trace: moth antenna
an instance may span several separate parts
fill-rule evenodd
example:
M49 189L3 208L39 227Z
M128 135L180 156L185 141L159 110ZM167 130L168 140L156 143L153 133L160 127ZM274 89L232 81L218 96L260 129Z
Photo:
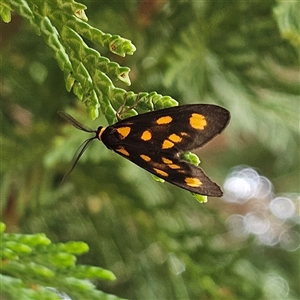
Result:
M92 137L84 141L79 147L75 153L75 154L72 161L72 165L70 169L64 176L61 183L62 184L66 181L74 169L76 165L80 158L83 154L90 144L96 137Z
M76 151L72 161L72 165L70 169L64 176L61 183L62 184L66 181L74 169L81 156L82 156L85 151L90 144L97 136L88 139L83 142ZM92 129L89 127L84 125L75 119L70 115L62 111L58 111L58 114L68 122L74 126L76 128L82 131L90 133L96 133L97 135L97 131Z
M67 121L71 124L76 128L83 131L88 132L96 132L96 131L87 126L84 125L75 119L70 115L62 111L58 111L58 114Z

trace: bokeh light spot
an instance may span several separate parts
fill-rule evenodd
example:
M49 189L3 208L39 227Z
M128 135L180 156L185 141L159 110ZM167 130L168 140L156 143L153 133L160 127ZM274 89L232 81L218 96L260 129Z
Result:
M271 201L269 206L272 213L277 217L281 219L284 219L289 218L293 216L295 212L295 205L291 200L291 199L284 197L277 197Z

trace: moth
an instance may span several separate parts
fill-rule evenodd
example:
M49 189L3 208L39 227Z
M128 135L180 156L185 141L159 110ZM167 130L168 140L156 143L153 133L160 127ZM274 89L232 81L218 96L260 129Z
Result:
M80 152L67 176L70 174L77 162L92 140L97 139L102 142L106 147L160 178L168 182L193 193L209 196L220 197L223 195L221 188L206 175L201 168L182 159L182 154L188 151L192 151L201 147L223 131L229 122L230 118L230 112L222 107L216 105L206 104L189 104L191 105L176 106L146 113L120 120L116 123L106 127L100 126L95 130L87 127L80 123L69 115L63 112L58 113L79 130L96 134L84 142Z

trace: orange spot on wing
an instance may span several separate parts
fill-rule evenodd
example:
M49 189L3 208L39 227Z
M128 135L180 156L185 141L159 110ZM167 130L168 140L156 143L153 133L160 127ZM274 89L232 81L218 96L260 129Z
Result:
M151 132L147 130L146 130L142 133L141 138L142 140L147 141L151 140L152 136Z
M147 162L151 161L151 158L149 156L142 154L140 156L143 160Z
M114 150L126 156L130 156L129 152L123 147L120 147Z
M194 129L203 130L206 125L207 125L207 121L205 117L206 116L200 115L202 114L193 113L190 118L190 124Z
M156 123L159 125L169 124L173 120L171 116L163 116L156 120Z
M155 168L152 169L158 174L164 177L167 177L168 175L169 174L159 169Z
M180 165L172 164L167 165L172 169L179 169L182 167L178 166Z
M129 134L131 130L131 127L125 126L127 127L120 127L116 129L118 133L122 136L122 139L126 138Z
M174 143L168 140L164 140L162 145L162 149L168 149L173 147L174 145Z
M166 164L172 164L173 162L173 161L164 157L162 157L162 161Z
M202 185L202 182L197 178L191 177L187 177L186 176L185 181L188 186L194 187L198 187Z
M172 134L167 138L170 140L175 143L177 143L181 142L182 138L176 134Z

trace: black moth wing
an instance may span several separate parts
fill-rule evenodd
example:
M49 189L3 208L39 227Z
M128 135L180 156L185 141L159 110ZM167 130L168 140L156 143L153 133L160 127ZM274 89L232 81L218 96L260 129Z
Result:
M225 109L218 106L206 104L196 104L168 108L143 114L126 119L107 127L101 135L101 139L106 146L124 157L157 176L173 184L190 191L196 193L209 196L221 196L222 192L219 186L208 178L201 169L179 158L181 153L199 148L210 140L224 129L228 123L230 118L229 112Z
M112 135L117 138L113 141L119 142L123 145L128 144L134 144L139 147L142 142L141 135L144 131L149 130L152 134L152 138L144 143L151 150L162 150L161 143L169 136L174 133L177 134L186 133L181 143L176 143L175 147L167 150L170 152L180 153L197 149L201 147L217 135L222 132L229 122L230 116L229 111L222 107L209 104L192 104L188 105L178 106L150 112L131 117L120 121L112 125L107 128L115 129L127 126L131 128L131 131L125 139L120 139L118 135L116 136L115 130L112 130ZM189 119L193 113L199 114L205 117L207 124L203 130L194 129L190 124ZM167 124L162 124L158 125L155 121L166 116L171 116L172 121ZM103 136L102 140L105 144Z
M201 168L194 165L183 160L178 156L172 156L171 160L172 160L173 164L180 166L180 169L172 170L169 165L165 164L161 165L161 170L165 170L169 175L165 177L159 175L147 168L148 171L161 178L171 183L189 191L198 194L215 197L222 197L223 193L219 185L212 181L204 172ZM196 178L200 180L201 184L200 186L191 186L186 183L186 178Z

